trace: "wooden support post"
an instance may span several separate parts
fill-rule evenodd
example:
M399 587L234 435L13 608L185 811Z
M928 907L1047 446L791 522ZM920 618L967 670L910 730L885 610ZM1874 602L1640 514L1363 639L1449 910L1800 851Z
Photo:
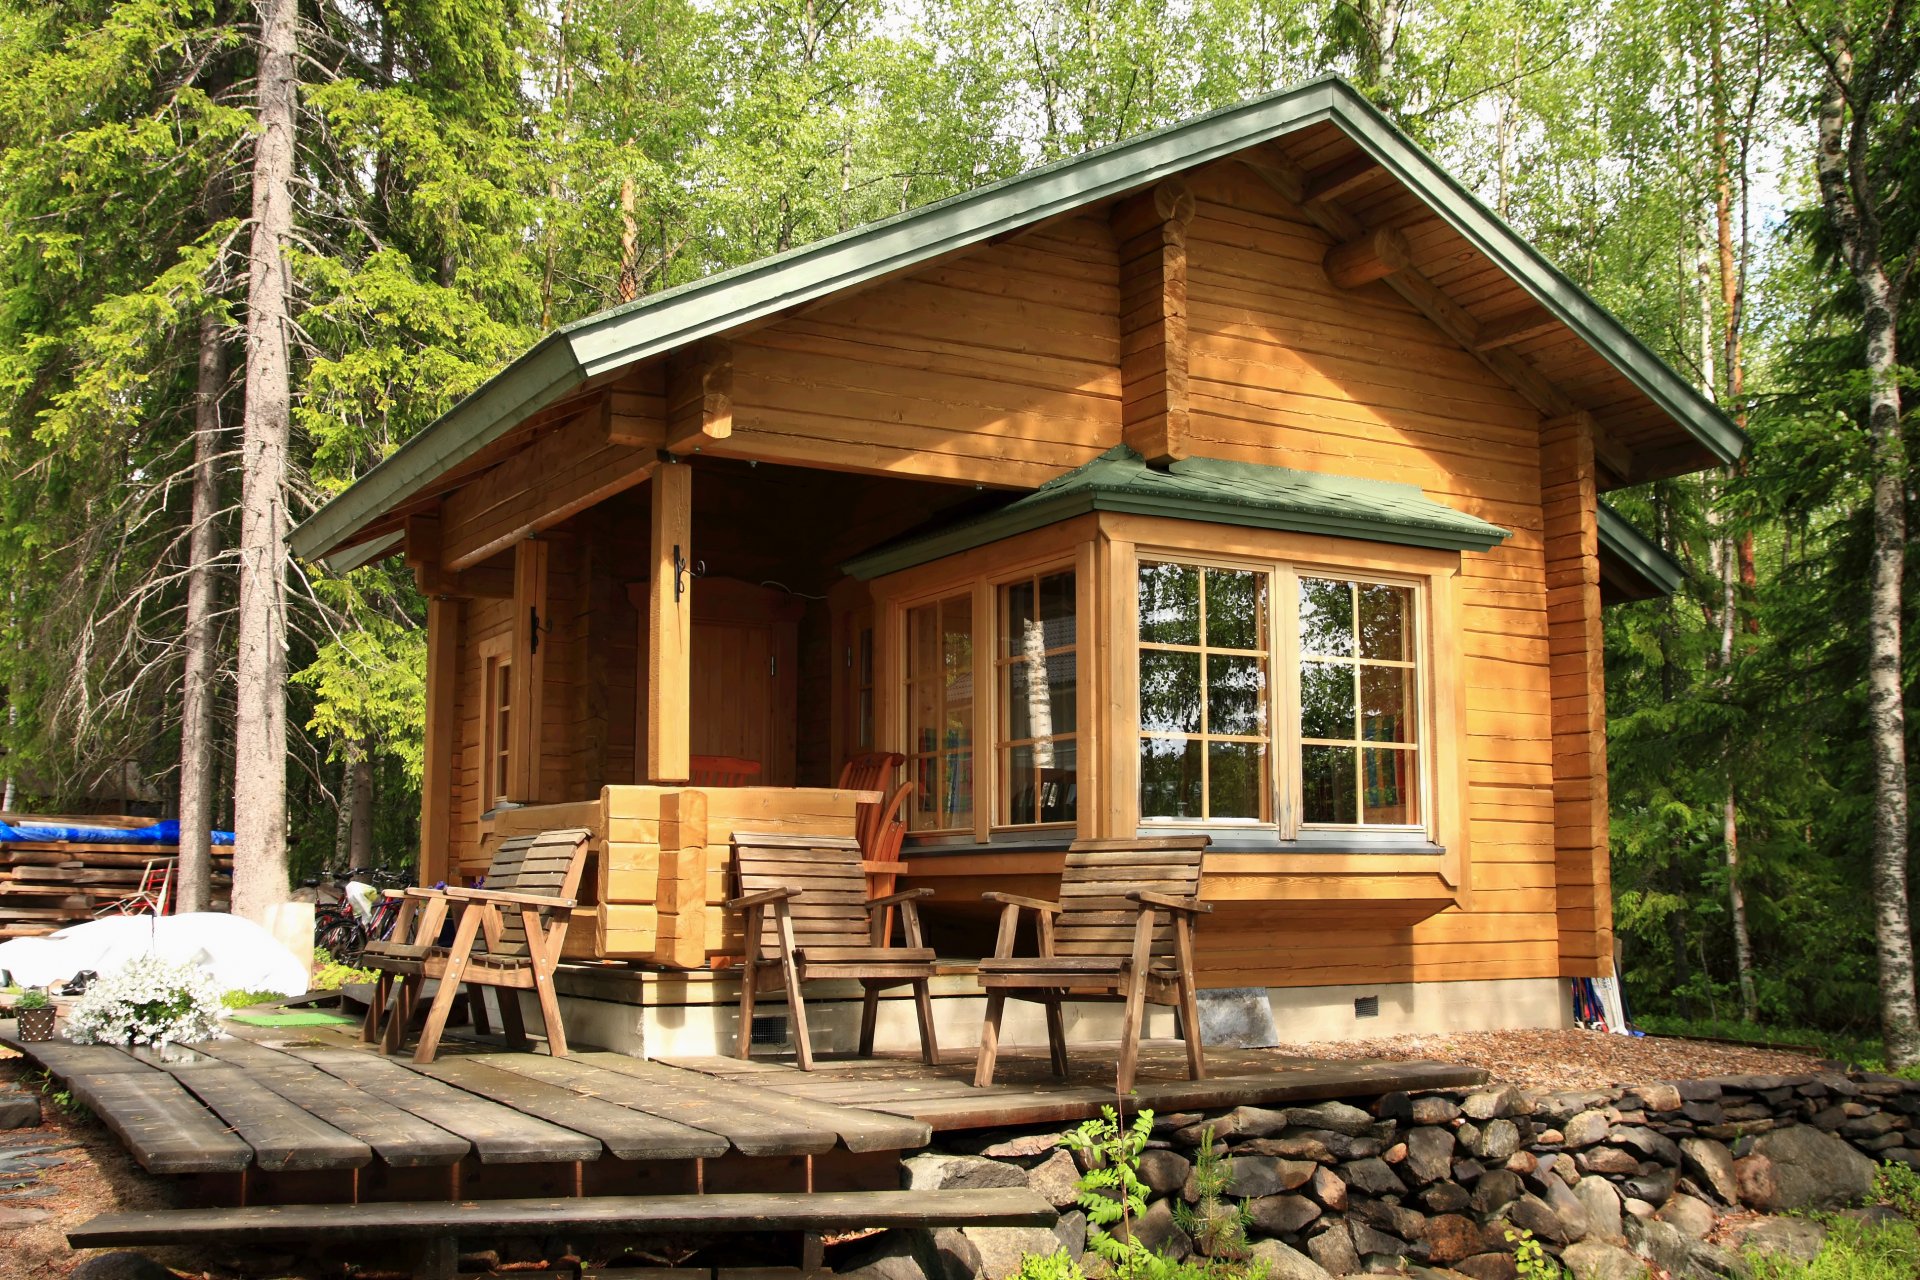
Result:
M708 442L726 439L733 433L731 390L733 361L731 345L723 341L709 341L670 361L667 378L666 413L666 449L673 453L697 453Z
M453 763L458 749L458 660L464 615L463 603L457 599L436 597L428 600L425 717L420 835L419 883L424 887L442 881L451 881Z
M1186 229L1194 213L1194 197L1183 181L1171 178L1114 205L1110 218L1116 237L1120 269L1121 364L1123 440L1153 465L1165 465L1188 455L1190 439Z
M1556 885L1560 968L1562 976L1606 976L1612 972L1613 944L1609 862L1605 692L1597 524L1597 472L1591 416L1574 413L1543 428L1541 453L1553 738Z
M692 573L691 518L692 470L681 462L659 466L651 482L651 575L647 585L648 609L645 769L646 781L657 784L684 783L690 778L690 649Z
M536 538L521 542L515 549L515 577L508 758L508 798L523 803L537 803L543 798L540 793L544 674L548 635L552 625L548 607L547 581L550 545Z
M1323 258L1323 268L1330 282L1341 288L1355 288L1407 270L1412 266L1411 252L1405 237L1393 228L1383 227L1329 248Z
M705 960L709 823L709 802L705 791L689 789L661 796L658 889L659 930L654 960L685 969L701 968Z

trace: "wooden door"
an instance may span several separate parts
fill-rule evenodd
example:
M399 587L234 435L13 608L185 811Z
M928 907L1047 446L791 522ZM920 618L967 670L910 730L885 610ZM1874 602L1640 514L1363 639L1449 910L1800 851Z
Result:
M702 578L694 583L691 627L690 754L747 758L760 762L762 783L791 786L795 778L797 729L797 623L803 607L799 599L779 591L726 579Z

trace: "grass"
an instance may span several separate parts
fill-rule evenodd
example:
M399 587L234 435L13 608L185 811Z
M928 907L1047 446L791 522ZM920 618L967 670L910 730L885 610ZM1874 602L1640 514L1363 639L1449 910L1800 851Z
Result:
M1823 1057L1848 1062L1865 1069L1880 1070L1884 1063L1883 1043L1878 1037L1806 1027L1772 1026L1727 1019L1688 1019L1673 1015L1649 1014L1635 1017L1632 1024L1651 1035L1680 1036L1728 1040L1759 1047L1792 1049L1813 1048Z
M1778 1257L1748 1255L1755 1280L1911 1280L1920 1275L1920 1228L1907 1221L1871 1226L1846 1217L1828 1221L1829 1236L1819 1255L1811 1262L1801 1263Z
M222 1005L229 1010L245 1009L257 1005L277 1001L283 998L280 992L260 990L255 991L233 990L225 993L221 998Z

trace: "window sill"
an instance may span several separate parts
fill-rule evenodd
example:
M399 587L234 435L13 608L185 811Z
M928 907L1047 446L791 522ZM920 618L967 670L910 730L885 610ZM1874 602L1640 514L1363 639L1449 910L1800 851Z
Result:
M1358 837L1332 833L1285 842L1268 833L1197 832L1192 829L1153 828L1140 831L1141 838L1179 834L1207 834L1213 837L1208 853L1347 856L1357 855L1443 857L1446 847L1415 835L1404 838ZM1070 830L996 835L985 843L965 839L907 838L904 856L914 859L945 856L963 856L1000 852L1062 851L1077 838Z

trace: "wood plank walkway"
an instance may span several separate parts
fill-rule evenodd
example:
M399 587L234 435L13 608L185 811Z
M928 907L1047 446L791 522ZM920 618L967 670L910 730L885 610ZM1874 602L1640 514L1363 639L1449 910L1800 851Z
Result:
M1070 1078L1052 1078L1044 1054L1008 1053L998 1082L985 1090L972 1087L973 1052L950 1053L930 1068L916 1058L822 1059L811 1074L776 1058L687 1057L651 1062L594 1050L559 1059L466 1040L450 1041L434 1065L383 1056L344 1027L272 1029L229 1024L233 1037L158 1053L16 1039L11 1022L0 1021L0 1041L40 1063L98 1115L149 1173L182 1174L336 1170L345 1176L372 1167L591 1163L607 1157L622 1161L700 1161L716 1157L783 1158L917 1150L937 1131L1077 1122L1113 1102L1113 1056L1101 1046L1075 1046ZM1188 1081L1178 1045L1145 1045L1133 1105L1167 1113L1473 1085L1486 1078L1476 1069L1429 1062L1333 1061L1291 1058L1268 1051L1208 1050L1209 1080Z

